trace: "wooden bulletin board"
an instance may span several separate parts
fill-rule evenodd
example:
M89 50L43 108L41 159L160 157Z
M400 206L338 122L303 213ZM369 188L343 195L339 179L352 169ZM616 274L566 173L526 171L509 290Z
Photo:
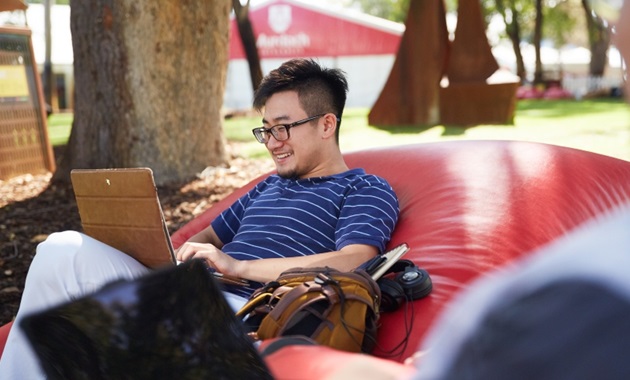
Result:
M51 145L48 138L45 104L32 46L30 29L19 27L0 27L0 180L5 180L23 174L38 174L55 170L55 163Z

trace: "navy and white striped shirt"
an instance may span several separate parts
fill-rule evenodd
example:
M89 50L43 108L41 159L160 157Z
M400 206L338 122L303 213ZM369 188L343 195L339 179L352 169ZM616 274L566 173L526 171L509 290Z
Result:
M383 252L397 221L399 212L398 200L391 186L382 178L368 174L362 169L354 169L336 175L303 179L285 179L273 174L261 182L227 209L212 222L212 227L224 244L222 251L237 259L245 260L302 256L338 250L349 244L365 244L374 246ZM253 284L253 288L226 289L247 297L259 284Z

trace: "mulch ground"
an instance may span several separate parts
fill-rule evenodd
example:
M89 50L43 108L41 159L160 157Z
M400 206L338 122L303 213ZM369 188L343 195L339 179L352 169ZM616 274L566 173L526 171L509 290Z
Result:
M51 173L40 175L24 175L5 181L0 181L0 326L14 319L21 297L26 275L38 243L44 240L50 233L66 230L82 230L71 185L50 185ZM185 184L159 187L158 191L169 230L172 233L234 190L244 185L252 179L273 169L272 161L250 161L232 153L227 167L208 168L196 179ZM55 148L55 157L59 158L63 152L62 148ZM237 147L231 145L229 150L233 152L237 151Z

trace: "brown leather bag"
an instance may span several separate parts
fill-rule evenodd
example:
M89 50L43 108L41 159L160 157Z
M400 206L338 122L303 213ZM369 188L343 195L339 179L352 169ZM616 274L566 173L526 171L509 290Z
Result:
M354 352L371 352L375 344L381 294L378 285L365 271L358 269L351 272L342 272L329 268L295 268L282 273L278 279L267 284L255 292L246 304L237 314L252 331L251 335L256 339L262 340L281 336L300 335L306 336L323 345L342 350Z

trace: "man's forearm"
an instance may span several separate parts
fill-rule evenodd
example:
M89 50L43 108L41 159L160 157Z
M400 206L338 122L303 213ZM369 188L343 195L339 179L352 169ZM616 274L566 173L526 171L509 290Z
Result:
M357 245L345 246L342 250L311 255L285 258L276 258L240 261L237 271L238 277L260 282L266 282L274 280L283 272L291 268L306 267L330 267L342 271L348 271L353 269L373 257L377 254L377 248L369 245Z

